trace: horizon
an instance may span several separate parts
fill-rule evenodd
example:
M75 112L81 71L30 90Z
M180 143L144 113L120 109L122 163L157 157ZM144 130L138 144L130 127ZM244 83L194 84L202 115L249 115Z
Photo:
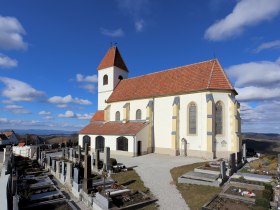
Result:
M115 0L108 2L87 1L80 2L63 0L58 2L54 1L39 2L32 0L26 2L15 0L1 2L0 25L0 129L41 130L53 130L78 131L87 124L92 116L97 110L97 67L111 45L116 43L129 71L129 78L140 76L216 58L218 59L234 87L239 94L236 99L241 103L242 133L280 133L280 55L280 31L275 30L280 22L280 4L278 0L261 0L225 1L221 0L173 2L142 0L135 0L133 4L128 0ZM259 11L260 4L263 9Z

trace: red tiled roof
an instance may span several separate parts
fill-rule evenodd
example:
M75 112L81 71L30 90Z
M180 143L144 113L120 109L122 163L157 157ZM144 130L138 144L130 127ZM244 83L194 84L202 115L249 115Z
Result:
M136 134L144 128L148 123L142 122L129 122L125 123L119 122L108 122L106 123L93 123L89 124L82 129L81 130L79 133L82 134L87 134L106 135L134 135Z
M12 136L13 132L14 131L5 131L1 133L5 135L8 137Z
M115 66L126 71L128 71L127 67L124 61L123 60L121 55L117 47L115 46L113 47L111 47L106 54L101 62L97 68L97 70L99 70L110 67Z
M163 71L145 75L133 78L121 80L113 92L108 99L107 102L111 102L122 101L145 98L176 94L180 94L197 91L208 90L214 89L217 90L230 90L236 92L231 84L228 79L218 60L211 60L202 62L188 65Z
M104 121L104 111L102 110L100 110L96 112L92 117L90 121L92 122L99 121Z

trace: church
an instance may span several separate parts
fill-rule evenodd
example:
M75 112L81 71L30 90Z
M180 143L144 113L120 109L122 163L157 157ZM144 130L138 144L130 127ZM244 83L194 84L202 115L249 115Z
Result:
M105 147L110 147L111 153L129 156L136 156L153 153L173 155L192 156L207 158L227 158L230 153L240 152L241 148L240 105L235 98L238 93L235 90L217 59L209 60L130 78L128 76L129 71L117 47L113 46L107 52L97 68L98 74L98 110L92 117L88 125L81 129L79 133L79 143L83 148L85 143L89 144L93 152L96 148L102 151Z

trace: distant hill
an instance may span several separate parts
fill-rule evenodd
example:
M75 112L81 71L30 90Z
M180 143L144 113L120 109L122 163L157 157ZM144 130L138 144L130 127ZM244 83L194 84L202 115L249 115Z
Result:
M276 141L280 141L280 134L270 133L244 133L242 135L244 140L245 139L250 139L259 140Z
M79 132L77 131L73 131L57 130L46 130L32 129L24 130L18 129L13 130L18 134L23 135L27 134L42 135L71 135L76 134Z

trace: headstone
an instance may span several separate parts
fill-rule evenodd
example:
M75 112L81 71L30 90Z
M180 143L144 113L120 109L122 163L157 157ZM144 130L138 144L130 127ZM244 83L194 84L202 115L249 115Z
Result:
M66 171L67 169L66 176L66 182L71 185L71 181L73 176L73 164L71 162L67 162L67 167Z
M278 154L278 166L277 170L278 168L278 174L280 180L280 154Z
M56 163L56 176L59 180L60 176L59 177L60 174L60 168L61 170L60 165L60 161L57 160Z
M242 152L240 151L241 152L237 152L236 155L236 163L238 167L242 162Z
M242 146L242 154L243 158L241 159L243 159L243 163L247 162L247 158L246 153L247 152L246 149L246 145L245 142Z
M105 157L104 160L105 168L108 172L111 168L110 163L110 147L106 147L105 150Z
M47 156L47 167L50 168L52 164L51 156Z
M95 157L93 151L91 154L91 171L94 171L94 159Z
M220 166L221 177L223 181L226 179L226 168L225 161L221 161Z
M70 148L69 151L69 160L71 160L72 162L73 158L73 148Z
M51 166L53 171L56 172L56 160L53 159L52 161L52 165Z
M95 168L98 172L98 164L100 160L100 151L101 150L97 149L95 151Z
M62 157L65 158L65 148L62 148Z
M81 146L78 146L78 162L81 162Z
M91 157L87 155L88 152L87 149L86 149L86 155L85 153L84 160L84 171L83 188L84 192L88 193L88 189L92 187L91 186L92 180L90 180L91 174ZM85 148L88 148L87 147L88 143L87 145L87 143L85 143Z
M230 174L231 175L235 172L236 168L235 153L231 153L229 159Z
M74 170L74 179L73 177L74 183L75 181L78 185L80 182L80 169L75 167Z
M37 146L36 151L36 160L39 160L40 158L40 146Z

